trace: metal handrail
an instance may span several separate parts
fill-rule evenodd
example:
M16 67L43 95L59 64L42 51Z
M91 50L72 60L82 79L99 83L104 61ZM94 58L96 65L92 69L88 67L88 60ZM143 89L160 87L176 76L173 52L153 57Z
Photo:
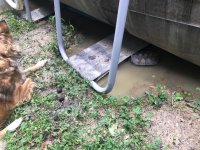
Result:
M29 21L32 21L32 17L31 13L30 8L29 0L24 0L24 4L26 12L26 16Z
M62 28L61 17L60 4L60 0L54 0L54 4L55 14L56 24L57 38L59 50L63 59L68 63L68 57L66 53L63 45L62 32Z
M111 62L109 74L108 79L108 81L105 87L100 87L96 82L92 81L91 80L90 84L97 92L102 93L109 93L113 88L115 82L118 65L119 59L122 43L124 32L126 21L128 11L129 1L130 0L120 0L119 3L118 13L117 18L115 33L113 46L111 58ZM61 19L60 4L60 0L54 0L55 14L56 22L57 38L58 42L59 50L63 59L68 63L68 57L63 46L62 34Z

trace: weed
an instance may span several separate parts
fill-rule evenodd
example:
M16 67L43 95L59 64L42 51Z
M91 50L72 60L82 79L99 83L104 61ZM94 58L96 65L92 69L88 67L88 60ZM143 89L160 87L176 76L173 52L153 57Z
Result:
M25 33L35 28L36 26L36 24L32 22L30 22L26 20L21 19L18 17L17 16L13 11L9 11L3 14L7 16L7 22L9 27L11 31L14 35L14 37L19 36L19 34Z
M153 142L148 144L147 148L148 146L148 149L153 150L165 150L162 148L162 144L160 139L159 138L155 138L157 139L153 140Z
M175 99L176 101L183 100L183 96L178 92L175 92Z
M95 119L96 117L97 119L98 113L94 111L93 111L91 113L90 111L90 116Z
M11 120L22 116L24 117L24 121L20 128L13 134L7 134L5 138L9 149L41 149L41 146L47 141L52 144L47 146L50 150L69 149L84 149L88 150L93 149L134 149L138 150L143 149L148 149L145 139L148 134L147 129L149 126L152 114L144 115L143 108L145 101L143 98L131 98L127 97L119 98L112 96L98 94L89 88L89 81L82 79L58 54L58 47L55 41L55 31L53 31L51 43L41 48L38 54L33 56L29 55L23 62L24 65L33 64L36 60L45 59L49 59L50 61L46 67L34 73L29 75L37 83L38 87L30 100L16 108L12 117ZM167 99L167 95L165 89L157 85L158 95L148 94L151 104L160 107ZM73 44L77 42L69 40L75 40L76 33L74 27L70 24L67 25L64 29L65 36L67 36L68 44ZM49 20L53 25L55 22L55 18L51 17ZM64 97L63 101L59 101L59 97ZM57 88L63 89L58 94Z
M194 107L195 105L194 109L200 110L200 100L196 100L194 103Z
M62 26L63 40L63 44L66 49L67 49L72 45L77 45L81 40L81 39L78 35L77 33L76 35L76 31L73 25L69 22L68 23L63 20L65 19L62 19ZM49 19L49 23L54 27L55 30L55 16L51 16ZM54 34L54 38L55 40L55 36Z
M148 100L149 101L151 105L155 106L156 108L160 108L163 104L163 103L167 101L168 97L167 93L165 89L165 88L160 85L155 86L157 87L157 94L151 93L153 92L147 91L146 93Z
M55 54L59 53L58 52L58 45L55 39L53 40L51 41L53 42L50 42L47 48L49 51L54 53Z
M50 16L48 20L51 25L55 27L56 21L55 20L55 16Z

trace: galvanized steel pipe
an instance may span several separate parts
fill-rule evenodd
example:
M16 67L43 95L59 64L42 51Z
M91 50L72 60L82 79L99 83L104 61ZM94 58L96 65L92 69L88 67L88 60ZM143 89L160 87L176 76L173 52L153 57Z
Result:
M107 85L104 87L100 87L97 83L93 81L91 82L91 86L97 91L101 93L106 93L110 92L113 88L115 82L116 76L119 60L122 43L124 32L126 21L128 11L129 1L130 0L120 0L119 5L117 19L115 33L113 46L111 58L111 63L110 68Z
M29 0L24 0L24 3L26 12L26 16L29 21L32 21L32 18L30 8Z
M115 33L113 46L111 58L111 63L108 80L107 85L104 87L100 87L96 82L92 81L91 80L91 85L97 92L102 93L107 93L111 91L113 87L115 82L118 65L119 59L122 43L124 32L126 21L128 11L129 1L130 0L120 0L119 5L117 19ZM68 58L63 45L62 32L61 16L60 7L60 0L54 0L55 14L56 19L56 23L57 37L59 50L63 59L67 62Z
M67 54L66 53L63 45L62 32L62 28L61 17L60 4L60 0L54 0L55 18L56 16L55 20L56 18L56 24L57 38L59 50L61 55L63 59L67 62L68 58Z

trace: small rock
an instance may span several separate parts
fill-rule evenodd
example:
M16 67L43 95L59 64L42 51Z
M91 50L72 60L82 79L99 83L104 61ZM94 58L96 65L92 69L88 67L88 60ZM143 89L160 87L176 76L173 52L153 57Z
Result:
M62 93L62 88L60 87L57 88L57 93Z
M54 118L54 122L55 120L57 122L59 119L58 115L57 117L56 115Z
M59 103L60 102L63 102L65 98L63 95L62 97L58 98Z

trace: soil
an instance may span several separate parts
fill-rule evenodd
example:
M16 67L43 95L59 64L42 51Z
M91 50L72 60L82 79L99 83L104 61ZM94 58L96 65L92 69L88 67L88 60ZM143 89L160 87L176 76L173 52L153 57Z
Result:
M161 141L162 147L166 146L171 150L196 150L200 149L200 133L199 135L200 127L200 116L199 114L194 112L191 108L187 108L189 107L179 109L177 108L173 108L170 106L164 106L157 110L154 109L150 111L154 112L153 113L152 123L149 129L149 133L155 137L159 137ZM26 48L24 48L24 53L28 54L32 54L36 55L38 50L39 51L43 49L40 48L40 45L48 44L49 40L50 38L51 40L51 26L49 26L47 22L43 22L38 28L25 35L29 38L25 41L27 41L29 46ZM23 39L18 40L18 44L22 46L20 43L23 43ZM87 38L85 38L83 42L87 42Z
M167 145L170 150L199 150L200 148L200 133L199 135L200 127L200 117L199 113L195 113L192 109L187 107L183 108L173 108L170 106L164 106L157 110L154 109L150 111L154 112L153 113L152 122L150 128L148 129L149 133L155 137L159 137L161 141L162 147ZM41 46L42 46L49 43L51 39L52 27L53 26L49 25L47 21L43 21L38 23L40 24L37 28L30 32L25 34L24 36L15 41L16 43L24 53L25 57L29 55L37 55L37 51L38 52L42 50ZM87 37L82 41L87 43ZM65 101L63 97L62 101ZM58 92L63 92L59 90ZM45 82L49 82L51 81L47 81Z
M190 108L180 108L182 109L173 108L170 106L164 106L158 110L153 110L153 116L151 126L148 131L151 134L155 137L156 137L160 138L162 147L166 146L171 150L199 150L200 148L200 136L199 132L200 128L200 116L198 113L194 113L192 109Z
M24 34L23 37L16 39L15 44L16 45L17 45L25 56L28 54L29 55L36 55L39 51L43 50L41 48L49 43L52 39L52 30L53 30L51 25L46 22L48 21L42 21L38 23L38 28L35 29L29 32Z

